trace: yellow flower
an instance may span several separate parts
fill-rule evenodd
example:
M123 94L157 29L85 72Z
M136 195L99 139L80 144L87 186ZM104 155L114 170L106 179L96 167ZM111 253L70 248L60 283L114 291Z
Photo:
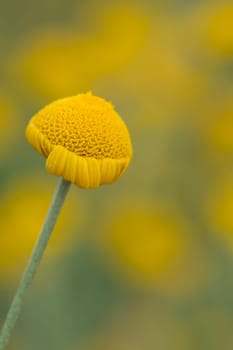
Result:
M143 288L149 288L169 297L191 297L199 292L208 285L213 275L210 270L211 266L210 260L208 256L198 244L195 239L191 228L189 222L172 206L163 202L153 203L148 200L135 199L133 202L125 200L125 204L119 205L121 208L120 212L108 215L109 219L102 242L103 248L115 267L120 267L122 273L139 286Z
M87 11L81 14L83 20L88 19L88 22L84 23L84 30L74 24L66 28L52 27L46 27L36 33L32 33L29 38L25 38L25 43L21 43L19 50L15 52L9 64L9 74L15 79L18 77L30 90L52 99L58 97L73 94L79 91L92 89L94 83L115 72L128 63L142 47L146 37L148 24L148 14L145 14L141 9L131 5L116 5L98 6L93 10L93 3L91 9L87 6ZM89 20L92 24L92 28L89 28ZM75 21L80 23L79 19Z
M126 212L121 218L119 223L115 226L112 237L113 241L122 257L134 269L146 276L150 276L161 272L169 266L179 251L182 242L176 229L167 217L163 217L163 215L153 215L153 212L142 210L132 209L132 212ZM125 234L126 243L120 241L119 235ZM126 232L122 232L123 226Z
M14 272L18 272L25 263L32 249L35 240L41 227L41 223L45 216L51 197L51 184L43 180L43 176L30 174L30 179L26 177L18 180L16 185L10 184L8 189L5 194L3 193L1 197L0 212L0 244L1 248L0 263L0 280L4 278L4 285L14 279ZM65 253L70 249L77 236L73 230L81 224L84 211L83 206L79 205L76 199L71 196L70 200L66 204L56 227L54 234L51 239L51 243L48 248L48 257L55 257ZM75 221L71 218L75 217Z
M126 207L122 205L122 211L111 223L106 236L107 245L115 252L115 254L131 272L133 272L146 279L156 279L161 274L171 267L176 259L178 259L183 250L184 244L184 227L174 215L163 209L154 208L151 204L136 201L133 203L128 203Z
M215 150L223 154L233 154L233 106L232 102L233 96L233 91L229 91L224 98L220 99L220 103L217 103L217 105L214 105L214 111L211 109L212 114L210 116L208 121L207 119L207 124L203 131L203 136L211 147Z
M148 38L140 52L129 65L120 71L117 76L113 77L115 83L108 82L124 94L131 97L135 101L135 109L132 113L134 120L138 121L138 125L141 129L144 126L149 127L158 122L169 121L185 116L186 120L190 118L190 114L194 114L196 119L197 113L194 113L199 105L205 91L207 82L206 79L198 67L194 65L192 61L186 57L185 50L181 44L182 42L181 30L178 32L179 17L171 18L171 16L167 18L160 13L155 14L154 25L150 27Z
M229 3L230 4L223 4L221 3L217 6L215 6L207 12L205 21L204 30L204 34L206 42L211 50L217 54L228 56L227 55L233 55L233 5Z
M38 152L47 158L46 167L48 172L60 176L77 185L84 188L95 188L102 184L112 183L120 177L126 169L132 156L132 150L129 133L126 126L114 109L111 103L106 102L104 99L94 96L90 93L87 93L58 100L45 107L34 116L29 123L26 130L26 136L28 140Z
M226 1L215 2L201 2L195 7L190 7L190 11L186 16L186 25L184 21L186 33L186 41L187 45L192 51L197 50L197 54L203 56L201 57L207 56L208 60L208 64L210 59L227 58L232 56L233 52L233 23L232 19L233 15L233 7L231 3Z

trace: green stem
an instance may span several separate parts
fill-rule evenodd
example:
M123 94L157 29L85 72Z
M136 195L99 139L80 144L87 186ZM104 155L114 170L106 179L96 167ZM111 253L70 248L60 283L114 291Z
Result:
M4 350L7 345L13 329L21 311L22 306L25 295L29 287L38 268L44 252L62 207L70 186L70 182L66 181L62 177L59 182L46 218L41 230L40 234L36 243L33 251L18 287L9 310L0 335L0 350Z

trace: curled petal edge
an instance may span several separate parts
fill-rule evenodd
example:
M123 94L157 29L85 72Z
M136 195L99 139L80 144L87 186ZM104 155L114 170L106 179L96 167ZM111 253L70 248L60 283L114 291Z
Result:
M98 159L91 157L80 156L68 150L64 147L59 145L52 145L46 137L35 127L33 123L30 123L26 130L26 136L29 142L39 153L47 158L46 163L46 168L48 173L60 176L74 184L82 188L96 188L103 184L110 184L114 182L124 173L128 166L130 159L128 158L112 159L108 158Z

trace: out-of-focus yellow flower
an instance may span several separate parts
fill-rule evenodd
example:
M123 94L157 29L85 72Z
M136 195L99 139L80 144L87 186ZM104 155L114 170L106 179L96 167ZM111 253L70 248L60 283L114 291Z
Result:
M208 144L213 150L223 154L233 154L233 90L226 98L224 97L216 107L203 129L203 136L206 140Z
M110 5L97 10L94 14L93 22L95 23L93 30L80 29L76 24L65 30L53 28L44 29L26 42L14 56L10 63L10 71L21 79L30 89L44 96L51 98L55 98L61 96L74 94L81 90L87 90L92 89L95 81L114 72L129 62L130 59L139 51L142 46L146 36L148 27L148 15L144 14L141 10L129 5L116 6ZM86 16L90 18L92 12L89 12Z
M197 293L204 288L209 281L207 277L207 271L211 280L210 266L210 262L207 256L203 253L194 238L190 226L182 215L173 207L165 205L162 203L153 204L146 201L135 200L134 202L126 203L121 206L122 210L114 215L108 224L104 238L103 244L115 266L121 267L121 271L125 273L131 279L144 288L151 288L164 295L171 297L189 297Z
M205 18L203 22L203 33L205 42L208 46L210 50L219 55L227 56L229 55L233 55L233 7L232 3L219 2L217 5L213 5L212 8L207 8L204 14Z
M185 54L184 50L180 47L182 38L176 35L181 34L174 28L177 26L178 18L176 23L173 18L174 27L164 18L159 18L159 14L156 15L154 27L150 27L148 39L138 55L132 60L130 64L119 72L117 76L113 77L114 85L119 91L135 100L135 111L132 113L134 120L138 118L140 127L144 125L152 125L158 121L165 121L175 118L180 118L184 115L189 116L196 107L200 101L206 88L206 80L201 72Z
M31 120L28 125L26 131L26 135L28 140L38 152L47 158L46 167L48 172L60 176L77 185L84 188L95 188L102 184L106 184L114 182L121 176L128 166L132 156L132 148L129 134L126 126L123 121L113 108L112 104L99 97L94 96L90 93L87 93L58 100L50 104L37 113Z
M134 272L139 274L143 278L153 279L168 269L179 256L183 248L184 231L177 219L162 212L157 211L149 207L138 208L132 205L128 210L125 210L113 225L109 239L113 249L125 265Z
M212 184L207 195L205 207L207 218L209 225L214 231L219 238L225 243L229 250L229 251L233 252L233 217L232 213L233 209L233 174L229 173L227 176L223 176L219 178L217 183Z
M11 148L15 141L15 138L18 126L18 121L12 117L14 113L11 101L9 99L4 93L0 93L0 155L1 155L5 152Z
M0 263L0 279L4 279L4 284L7 284L7 279L11 280L11 275L24 265L31 251L41 227L41 223L45 217L51 198L51 186L46 182L41 180L39 176L31 174L29 178L18 179L17 185L12 185L8 191L1 196L0 213L0 244L1 248ZM76 224L81 225L83 214L83 209L72 196L65 206L51 239L51 244L48 248L48 256L54 256L65 254L72 245L77 236L73 234ZM75 216L75 224L73 219Z
M53 98L76 92L80 89L80 85L87 89L92 72L92 68L88 72L87 67L92 56L91 49L87 39L75 34L76 29L64 30L52 28L45 28L35 34L31 39L30 36L14 55L9 64L9 69L14 79L18 77L32 92L49 98Z
M97 59L98 65L101 69L103 74L107 71L114 72L116 68L126 64L141 50L148 37L151 21L150 15L142 8L124 3L126 4L112 5L107 5L105 8L99 7L94 17L98 18L97 24L100 29L96 36L95 40L93 40L93 45L97 54L95 58Z
M187 46L200 57L208 57L208 59L224 58L231 57L233 53L233 24L232 20L233 14L233 7L231 3L227 1L214 1L212 2L206 2L200 3L195 7L190 7L190 11L186 17L186 23L184 23L187 34L186 39Z

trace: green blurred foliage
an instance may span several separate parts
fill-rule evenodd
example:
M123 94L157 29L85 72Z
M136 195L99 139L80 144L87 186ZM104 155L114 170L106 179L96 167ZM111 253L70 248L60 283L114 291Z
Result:
M27 143L24 136L25 126L30 117L46 104L55 99L90 90L112 102L129 127L134 147L134 158L126 174L115 185L87 191L72 187L60 232L56 236L58 249L49 248L37 277L30 291L11 343L12 349L39 350L111 349L116 350L233 349L233 305L233 176L233 91L232 87L233 55L233 7L230 1L159 0L155 1L94 2L43 0L36 2L10 0L1 2L0 22L1 68L0 97L0 186L1 192L0 215L0 319L2 323L36 234L30 231L40 225L57 179L46 173L43 160Z

